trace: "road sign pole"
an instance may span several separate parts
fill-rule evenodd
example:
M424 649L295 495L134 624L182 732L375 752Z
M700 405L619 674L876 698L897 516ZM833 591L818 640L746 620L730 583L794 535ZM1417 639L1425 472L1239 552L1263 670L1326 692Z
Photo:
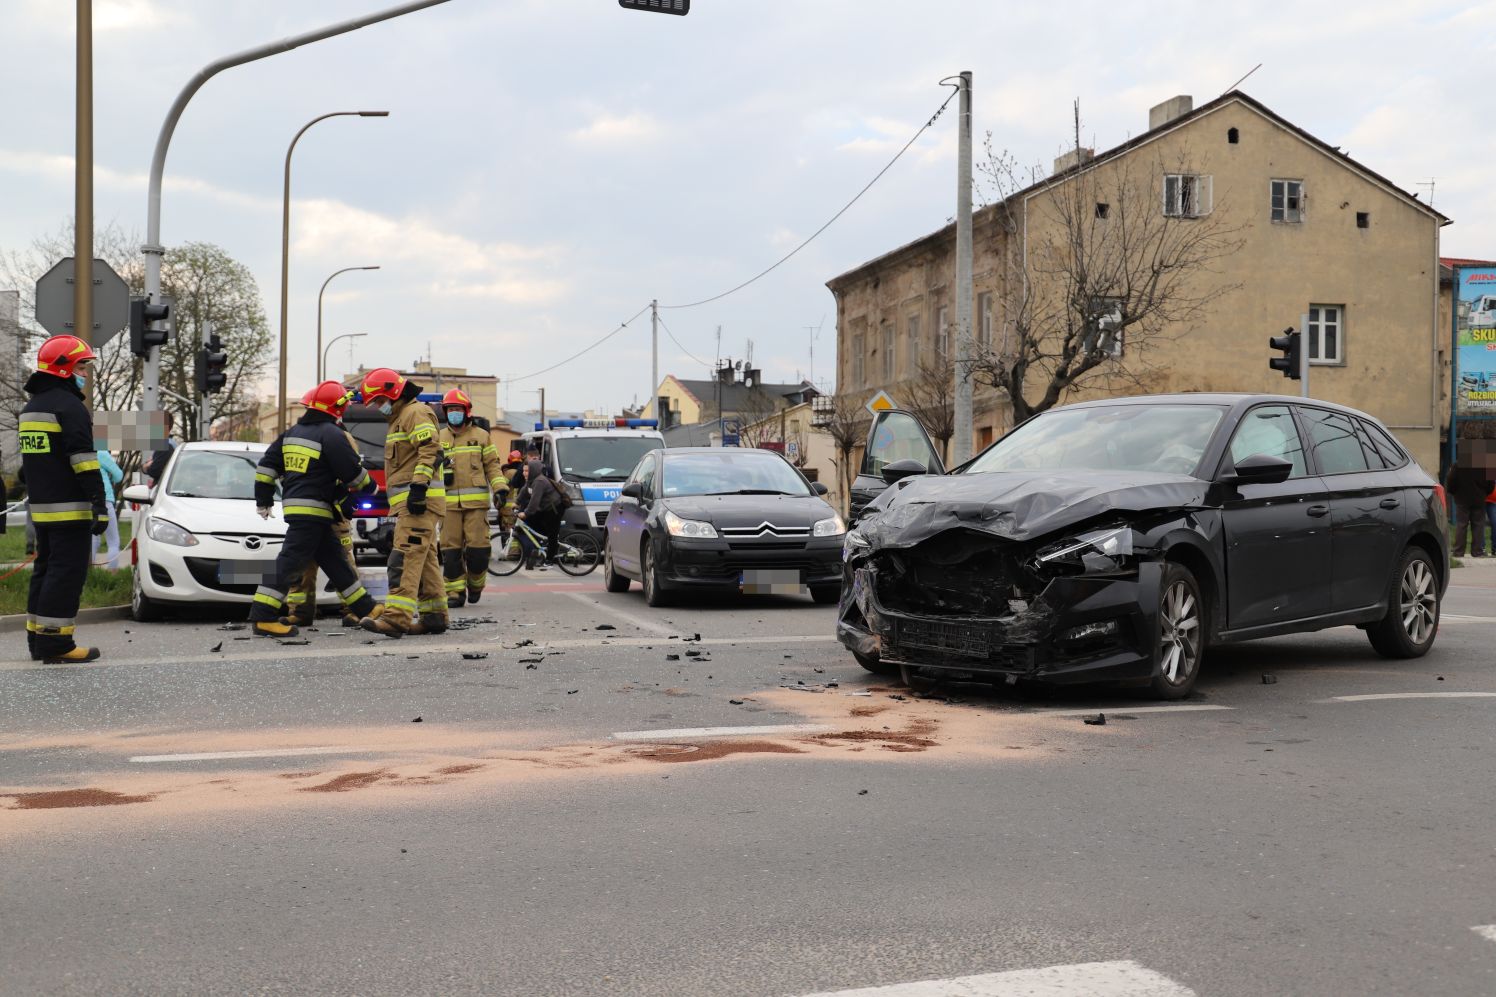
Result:
M73 310L75 335L87 343L93 343L93 291L92 268L94 234L93 230L92 11L92 0L76 0L75 198L74 211L75 238L74 257L76 263Z

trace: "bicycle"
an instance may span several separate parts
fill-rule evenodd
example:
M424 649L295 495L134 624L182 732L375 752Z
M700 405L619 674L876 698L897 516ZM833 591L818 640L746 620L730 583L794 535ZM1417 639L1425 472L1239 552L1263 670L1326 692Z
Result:
M489 574L498 577L507 577L519 571L527 556L520 538L521 533L529 538L536 548L536 556L541 556L547 545L547 539L521 520L515 523L512 530L495 529L491 534L490 539L493 550L488 569ZM555 563L565 573L575 576L583 576L592 572L601 561L602 555L599 543L591 534L579 529L558 537Z

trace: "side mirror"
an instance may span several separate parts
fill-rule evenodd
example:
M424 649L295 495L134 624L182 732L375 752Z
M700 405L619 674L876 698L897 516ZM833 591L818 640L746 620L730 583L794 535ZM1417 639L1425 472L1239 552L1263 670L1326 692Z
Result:
M829 492L829 488L825 483L818 481L811 483L812 491L818 496L826 496Z
M892 485L901 480L908 477L927 474L927 467L922 463L913 459L902 459L886 464L881 471L881 475L886 484Z
M142 485L133 485L124 489L121 494L121 498L125 501L149 506L153 501L152 492L149 487Z
M1289 478L1293 469L1292 462L1282 457L1260 453L1249 456L1236 463L1233 469L1222 476L1224 482L1232 484L1270 484L1281 483Z
M620 491L620 496L639 500L643 499L643 492L642 485L638 482L629 482L622 487Z

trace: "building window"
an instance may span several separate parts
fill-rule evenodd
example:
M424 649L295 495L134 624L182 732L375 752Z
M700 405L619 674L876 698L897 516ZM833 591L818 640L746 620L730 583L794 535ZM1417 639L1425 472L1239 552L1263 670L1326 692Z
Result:
M1369 228L1370 218L1369 212L1356 212L1356 226L1361 229L1365 229Z
M977 328L977 345L980 350L987 351L992 347L993 318L992 303L992 295L989 291L978 295L976 320Z
M1228 129L1227 137L1228 144L1239 144L1239 132L1237 128L1233 127Z
M860 388L866 385L865 372L865 338L863 334L859 333L852 338L851 378L853 388Z
M948 357L950 342L949 311L948 306L943 305L938 308L937 315L937 330L936 349L941 357Z
M1166 216L1186 218L1199 217L1209 214L1211 210L1212 190L1211 177L1191 174L1166 174L1164 178L1163 201L1163 211Z
M893 323L886 323L882 329L882 343L883 353L882 374L884 383L890 383L894 380L896 373L896 332Z
M1270 183L1271 220L1275 222L1297 223L1302 221L1303 189L1302 181L1275 179Z
M1344 364L1344 350L1343 305L1310 305L1308 315L1309 362L1319 364Z
M1105 220L1109 215L1109 203L1103 202L1097 202L1095 206L1095 218Z
M906 329L907 343L907 364L906 373L912 376L918 369L921 359L920 352L921 348L920 337L920 315L909 315L907 319Z

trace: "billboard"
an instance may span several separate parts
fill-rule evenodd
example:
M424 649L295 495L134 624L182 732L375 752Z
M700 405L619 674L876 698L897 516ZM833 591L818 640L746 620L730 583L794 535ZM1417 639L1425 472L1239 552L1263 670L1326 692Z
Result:
M1460 268L1455 305L1455 359L1454 382L1457 415L1463 417L1496 417L1496 267Z

